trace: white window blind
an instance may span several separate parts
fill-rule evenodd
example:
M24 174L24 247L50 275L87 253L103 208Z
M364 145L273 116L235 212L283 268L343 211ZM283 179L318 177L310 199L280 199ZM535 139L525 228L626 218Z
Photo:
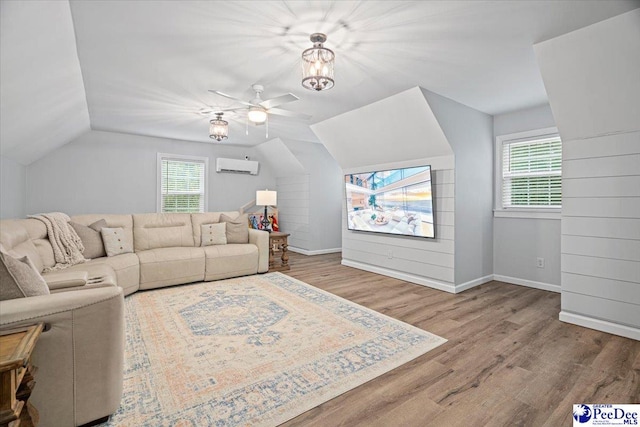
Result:
M559 136L555 135L523 141L504 141L502 147L502 208L561 208L562 199L561 179L562 172L562 144Z
M166 155L159 155L160 170L159 175L159 211L165 213L172 212L181 213L204 212L206 203L206 169L207 163L206 159L200 158L187 158L185 157L173 158Z

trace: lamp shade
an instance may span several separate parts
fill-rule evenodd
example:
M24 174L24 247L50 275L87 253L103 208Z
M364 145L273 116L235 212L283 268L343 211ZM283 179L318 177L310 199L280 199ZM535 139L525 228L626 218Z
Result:
M256 205L263 206L277 206L277 191L261 190L256 191Z
M248 118L251 122L259 124L265 122L267 118L267 112L261 107L250 107L248 113Z

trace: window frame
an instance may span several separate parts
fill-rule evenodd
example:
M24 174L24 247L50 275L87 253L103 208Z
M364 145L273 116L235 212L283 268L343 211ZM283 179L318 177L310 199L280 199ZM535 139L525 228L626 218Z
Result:
M162 164L163 160L173 160L198 163L203 163L204 167L203 176L204 174L203 193L203 212L207 212L208 208L208 187L209 169L208 165L209 161L208 157L162 153L157 153L157 181L156 185L157 189L157 196L156 213L166 213L162 211Z
M503 147L505 143L540 139L557 136L560 137L557 127L544 128L521 132L495 136L494 156L495 185L494 190L494 217L527 218L560 220L562 207L503 207Z

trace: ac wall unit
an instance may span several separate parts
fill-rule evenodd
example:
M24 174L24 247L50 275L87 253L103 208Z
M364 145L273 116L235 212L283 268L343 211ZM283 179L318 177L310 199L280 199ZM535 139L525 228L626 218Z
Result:
M223 158L217 158L216 163L216 172L237 173L254 175L258 175L259 163L260 162L247 160L242 160Z

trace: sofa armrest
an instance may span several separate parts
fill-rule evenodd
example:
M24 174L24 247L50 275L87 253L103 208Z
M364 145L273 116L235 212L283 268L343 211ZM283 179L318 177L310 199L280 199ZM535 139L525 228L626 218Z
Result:
M67 288L77 287L86 285L89 277L88 272L84 271L71 271L67 272L63 271L61 272L57 272L45 273L43 276L51 292Z
M249 243L255 244L258 248L259 254L258 273L266 273L269 268L269 233L266 231L253 229L249 228Z
M115 286L0 301L0 329L10 329L42 322L46 325L33 353L33 364L39 368L36 378L37 383L30 400L39 411L42 426L55 425L78 426L111 414L119 407L122 394L124 355L124 302L122 289Z

